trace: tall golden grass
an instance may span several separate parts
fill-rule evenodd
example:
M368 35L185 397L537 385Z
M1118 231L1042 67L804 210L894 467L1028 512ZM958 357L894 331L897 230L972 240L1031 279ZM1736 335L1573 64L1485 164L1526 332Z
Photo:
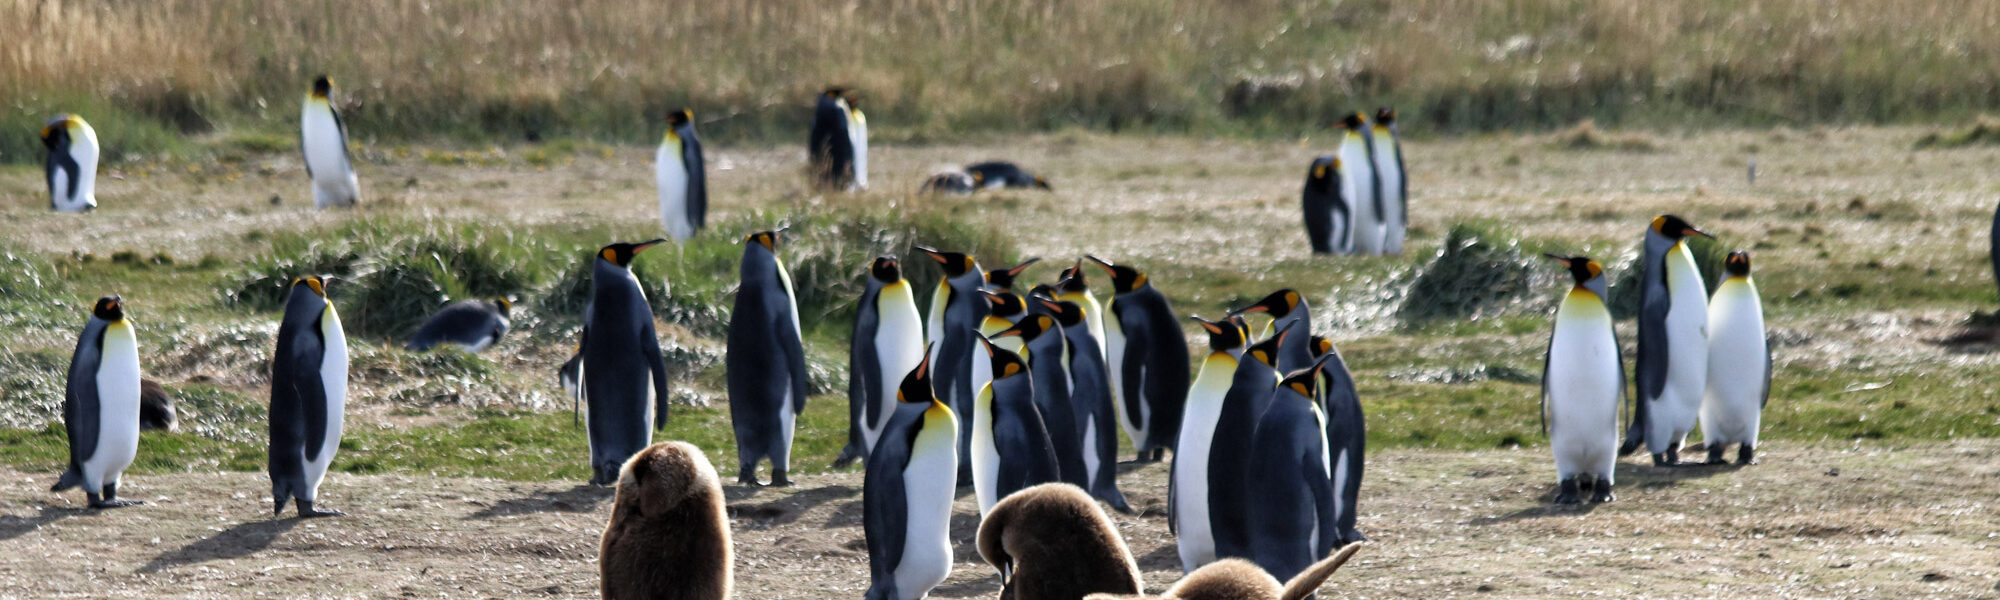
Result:
M1591 118L1606 124L1664 124L1702 117L1749 123L1905 120L1986 112L2000 103L2000 5L1983 0L1749 0L1698 2L1639 0L1354 0L1194 2L1151 0L957 0L656 2L508 0L0 0L0 106L10 127L68 109L123 113L172 133L220 125L270 128L289 123L309 77L327 72L360 107L351 118L363 136L447 135L510 139L576 134L618 140L650 140L665 110L694 106L713 136L781 138L798 133L812 92L834 82L859 89L877 132L909 137L941 132L1082 127L1210 132L1288 133L1318 128L1335 112L1395 102L1412 129L1469 130L1546 127Z

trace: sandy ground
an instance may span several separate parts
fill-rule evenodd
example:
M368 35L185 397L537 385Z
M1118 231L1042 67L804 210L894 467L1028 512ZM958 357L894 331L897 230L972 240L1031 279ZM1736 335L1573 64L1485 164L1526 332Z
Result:
M1331 582L1322 597L1974 598L2000 595L2000 441L1976 441L1910 446L1768 446L1759 466L1670 469L1620 464L1620 500L1590 509L1549 508L1551 466L1542 450L1472 452L1390 451L1370 455L1360 525L1373 542ZM520 483L478 479L434 480L412 475L334 476L323 490L325 504L348 511L348 517L307 521L270 518L265 476L239 473L133 477L124 487L147 506L109 511L80 510L80 495L47 493L53 475L0 469L0 598L305 597L594 597L596 543L610 507L610 492L569 482ZM805 477L791 489L728 488L736 548L737 598L858 598L867 585L859 472ZM1114 517L1155 592L1178 577L1178 561L1164 515L1164 465L1129 465L1122 484L1140 515ZM977 509L969 489L962 490L954 521L957 567L933 598L995 597L998 578L973 549Z

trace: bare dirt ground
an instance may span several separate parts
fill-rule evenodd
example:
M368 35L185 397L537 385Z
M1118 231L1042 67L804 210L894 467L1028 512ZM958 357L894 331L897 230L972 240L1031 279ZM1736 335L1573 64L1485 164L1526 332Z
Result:
M2000 442L1988 440L1905 446L1769 446L1761 466L1658 469L1628 461L1619 468L1620 499L1593 509L1551 509L1551 467L1540 449L1451 452L1395 450L1370 455L1360 525L1373 542L1331 582L1322 597L1974 598L2000 595ZM326 504L348 511L348 517L307 521L270 518L267 480L259 473L132 477L124 487L147 506L109 511L80 510L80 496L47 493L52 474L0 471L0 598L263 597L594 597L596 541L610 508L609 491L566 482L521 483L476 479L334 475L323 490ZM858 598L867 585L858 472L807 476L793 489L729 488L739 598ZM1145 573L1148 590L1161 590L1180 574L1165 516L1164 464L1128 465L1123 487L1142 514L1113 516ZM933 598L993 597L999 580L973 549L977 508L968 488L962 492L954 521L957 567Z

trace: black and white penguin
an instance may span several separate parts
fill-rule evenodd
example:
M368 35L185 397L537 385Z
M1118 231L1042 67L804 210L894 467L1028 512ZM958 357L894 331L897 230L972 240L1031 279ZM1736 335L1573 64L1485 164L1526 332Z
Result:
M1104 350L1105 334L1103 308L1089 288L1086 275L1082 268L1082 262L1079 258L1074 265L1064 270L1055 286L1057 300L1075 303L1084 311L1084 316L1091 336L1098 341L1100 350Z
M1024 344L1019 352L1026 360L1033 374L1033 400L1042 416L1058 462L1060 480L1082 488L1090 484L1081 438L1070 396L1071 377L1068 368L1070 350L1061 328L1051 315L1029 315L1008 330L995 334L994 340L1016 337Z
M140 391L140 427L142 431L146 430L175 431L177 427L177 413L172 395L159 383L150 379L142 379Z
M822 189L847 190L852 183L855 152L850 126L849 109L843 97L846 89L835 87L826 90L818 97L808 143L811 178Z
M1024 271L1041 260L1038 256L1026 260L1014 266L991 270L987 272L987 289L1002 291L1014 291L1015 282Z
M60 492L82 485L91 508L129 507L142 502L117 499L117 487L123 471L135 460L140 432L141 373L134 327L125 317L121 297L113 295L98 299L79 337L68 373L62 416L70 448L69 464L50 491Z
M866 117L860 107L859 97L848 96L843 98L848 107L848 130L853 150L852 170L853 174L852 190L863 191L868 190L868 161L869 151L868 128Z
M294 280L278 332L276 348L272 356L272 390L269 414L269 471L273 486L274 514L281 514L288 500L297 499L299 517L339 516L343 513L315 506L317 491L336 452L342 435L349 366L348 348L338 314L326 296L325 280L317 275Z
M1207 497L1182 496L1178 501L1186 503L1205 502L1214 557L1251 557L1250 544L1253 536L1248 515L1255 509L1248 496L1246 481L1252 455L1253 439L1258 422L1268 407L1275 388L1282 375L1275 367L1282 343L1297 332L1298 322L1287 322L1272 335L1248 347L1241 355L1218 414L1212 440L1207 457Z
M1353 215L1351 204L1343 197L1344 178L1340 159L1332 156L1320 156L1310 164L1302 195L1302 208L1307 236L1313 252L1317 254L1347 254L1353 251Z
M1378 255L1382 253L1384 237L1384 212L1371 132L1365 115L1358 112L1343 117L1339 124L1345 132L1337 154L1343 180L1342 197L1348 200L1352 211L1352 253L1360 255Z
M1606 278L1601 264L1585 256L1567 257L1549 254L1549 258L1562 264L1574 282L1558 307L1545 358L1541 414L1556 462L1559 492L1553 501L1558 504L1579 504L1584 483L1592 484L1592 502L1612 501L1618 441L1617 413L1625 391L1625 375L1611 313L1608 308Z
M662 141L656 153L656 178L663 225L676 244L684 243L704 227L708 204L705 169L701 145L696 132L690 109L681 109L670 114Z
M1332 488L1335 495L1336 547L1367 540L1357 529L1359 491L1364 474L1366 442L1365 416L1351 375L1339 361L1338 353L1330 352L1319 358L1314 370L1318 377L1317 398L1326 423L1324 429Z
M1724 447L1739 443L1738 464L1756 464L1755 454L1761 422L1761 412L1768 401L1773 366L1765 330L1758 290L1750 274L1751 263L1749 253L1740 250L1729 253L1725 264L1726 272L1708 306L1708 369L1705 394L1699 417L1709 464L1722 464Z
M360 190L347 143L347 133L338 111L332 102L332 83L326 75L316 77L302 104L301 123L301 146L304 164L312 184L316 208L322 208L354 205L360 201Z
M1089 331L1082 308L1073 302L1040 300L1061 327L1069 346L1070 400L1079 437L1082 459L1088 485L1084 488L1094 497L1105 502L1115 510L1126 513L1133 512L1116 483L1118 442L1116 408L1111 396L1109 375L1098 340Z
M430 317L416 332L404 348L414 351L426 351L440 344L451 344L459 346L466 352L477 353L497 343L510 328L511 301L504 297L490 300L469 300L451 303Z
M1636 370L1638 393L1632 413L1632 421L1620 454L1630 454L1643 444L1653 456L1655 466L1678 465L1679 452L1686 435L1694 429L1704 389L1707 366L1707 287L1685 239L1689 235L1712 237L1673 215L1662 215L1654 219L1646 232L1643 251Z
M943 276L932 297L926 323L927 354L938 396L959 414L969 413L976 389L973 385L976 344L974 334L979 332L989 310L989 303L983 300L980 291L986 285L985 272L971 255L919 246L915 247L939 263ZM970 483L971 472L969 459L970 422L963 422L959 437L960 474L962 483Z
M808 395L808 377L792 278L774 251L782 231L763 231L747 235L742 242L745 248L740 268L741 279L730 320L725 361L730 411L739 459L739 484L757 486L757 464L767 458L772 462L771 486L788 486L789 459L798 415L803 412Z
M1167 298L1150 284L1146 275L1128 266L1116 265L1095 257L1086 257L1108 273L1113 282L1115 294L1108 308L1112 316L1106 322L1107 363L1113 380L1113 397L1120 407L1120 419L1141 460L1159 461L1177 439L1182 410L1187 397L1190 381L1187 341Z
M1218 322L1192 317L1207 331L1209 351L1198 370L1191 388L1174 452L1169 485L1169 519L1175 535L1184 573L1218 559L1212 532L1209 501L1211 466L1208 459L1212 447L1217 444L1235 444L1243 441L1215 438L1217 422L1247 341L1248 331L1240 317L1231 317Z
M1025 188L1051 190L1051 186L1044 178L1030 174L1014 163L1001 161L989 161L968 165L965 170L978 181L981 187L988 189L1009 188Z
M49 119L39 135L47 151L45 162L45 177L49 193L51 209L58 212L79 212L94 209L97 205L94 188L100 148L94 129L78 115L62 114Z
M1249 558L1278 579L1289 579L1332 550L1340 537L1337 515L1338 493L1332 485L1333 471L1325 437L1325 416L1316 400L1321 375L1317 366L1292 373L1278 384L1252 438L1245 485L1250 504Z
M1407 232L1408 215L1407 179L1396 121L1396 110L1392 107L1385 106L1379 108L1375 116L1371 137L1371 147L1380 188L1383 231L1382 253L1393 255L1401 255Z
M1025 344L1017 337L994 338L1000 333L1009 329L1029 314L1024 300L1020 295L1007 291L997 291L987 288L977 292L987 305L987 312L980 320L977 334L991 339L1001 347L1019 353L1026 353ZM990 383L993 378L990 362L979 359L976 351L968 371L968 387L975 391Z
M1028 364L1015 353L996 346L981 336L982 357L989 360L994 379L980 390L970 419L973 423L971 448L975 495L983 518L999 500L1025 488L1061 480L1056 452L1034 397L1035 381Z
M651 444L651 431L664 427L669 412L668 377L650 306L630 265L638 253L668 240L656 239L640 243L613 243L600 249L593 262L593 296L586 315L578 367L584 404L588 407L588 430L593 485L612 485L617 479L620 469L634 454Z
M1269 337L1293 322L1298 325L1279 350L1277 365L1280 372L1288 372L1309 366L1319 358L1312 353L1311 320L1310 307L1303 295L1290 288L1278 290L1250 305L1230 311L1230 316L1245 315L1266 315L1272 320L1264 327L1264 337Z
M899 261L890 256L881 256L874 259L858 308L850 345L849 394L850 406L850 429L848 444L834 464L841 467L866 457L875 444L895 407L894 396L903 374L907 374L923 357L924 345L922 317L916 308L912 286L903 276Z
M941 195L960 196L969 195L975 191L977 183L971 174L960 171L943 171L934 173L927 178L920 188L919 193L926 195Z
M945 403L934 397L928 357L902 379L897 395L898 405L873 452L867 460L863 494L864 534L869 553L870 585L864 596L868 600L920 600L949 576L954 556L950 530L953 500L956 489L958 418Z

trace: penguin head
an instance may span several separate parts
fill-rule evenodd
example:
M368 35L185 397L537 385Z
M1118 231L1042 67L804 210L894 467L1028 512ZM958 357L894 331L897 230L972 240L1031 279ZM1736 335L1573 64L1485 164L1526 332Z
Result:
M302 286L308 289L321 298L326 298L327 294L326 289L327 277L323 276L307 276L298 278L292 282L292 287L296 289Z
M319 75L314 80L312 84L311 97L317 99L329 99L332 89L332 83L329 77L325 75Z
M991 315L997 317L1008 318L1023 314L1027 311L1024 299L1019 295L1011 292L986 289L980 289L980 294L988 301Z
M654 239L645 242L637 243L618 242L602 247L598 254L598 258L621 268L629 268L632 261L637 254L653 246L666 242L666 239Z
M982 187L985 183L985 176L983 172L971 172L970 176L975 187Z
M1054 317L1059 324L1065 328L1077 326L1085 321L1085 315L1081 306L1072 302L1046 299L1037 300L1050 311L1050 315Z
M923 246L915 246L917 250L921 251L939 263L948 279L958 277L977 269L977 263L975 258L968 254L953 252L945 252Z
M1043 190L1052 191L1052 188L1045 178L1038 176L1034 177L1034 187Z
M1751 265L1749 252L1741 250L1729 252L1725 261L1725 269L1731 277L1749 277Z
M1311 183L1329 186L1340 178L1341 162L1337 157L1327 156L1322 156L1317 158L1312 162L1307 180Z
M789 228L780 228L780 229L756 232L748 234L743 238L743 243L748 244L755 243L763 246L767 249L775 253L775 247L780 241L780 235Z
M842 99L846 102L851 112L858 112L860 109L860 98L857 96L845 95Z
M977 338L985 349L990 360L992 377L996 380L1005 379L1026 372L1027 366L1024 360L1016 353L993 344L991 340L982 335Z
M1352 132L1358 132L1363 130L1367 125L1366 115L1358 111L1344 116L1338 124L1342 128Z
M493 299L492 303L499 315L503 318L509 318L511 310L512 300L508 298L502 297Z
M1307 399L1315 399L1321 386L1321 371L1324 364L1323 358L1322 361L1288 374L1280 381L1279 388L1289 390Z
M1037 339L1043 334L1057 327L1054 318L1048 315L1036 315L1023 319L1012 327L993 335L994 338L1018 336L1025 342L1032 342Z
M1271 336L1252 345L1245 351L1244 355L1269 367L1275 367L1278 351L1286 337L1292 333L1293 328L1299 321L1291 321L1286 323Z
M911 370L904 378L897 389L897 400L902 403L921 404L935 402L935 394L930 374L930 351L935 342L927 342L924 354L918 365Z
M902 280L902 275L899 261L893 256L884 255L874 258L870 268L870 276L875 280L884 284L890 284Z
M989 286L1005 289L1010 289L1020 274L1028 268L1042 259L1035 257L1027 260L1015 266L988 271L987 278Z
M1601 264L1586 256L1565 257L1557 254L1549 253L1546 257L1563 265L1571 275L1575 286L1593 289L1603 286L1604 270Z
M1298 308L1303 302L1302 296L1294 290L1288 288L1276 291L1248 306L1232 310L1228 314L1232 316L1256 313L1266 314L1275 319L1284 318Z
M1388 126L1394 124L1396 119L1396 110L1390 106L1385 106L1378 108L1375 117L1376 123L1382 126Z
M1247 330L1239 317L1231 316L1220 322L1211 321L1195 316L1191 316L1208 334L1210 348L1218 352L1235 350L1242 347L1246 341Z
M1670 240L1679 240L1689 235L1696 235L1713 238L1712 234L1699 230L1676 215L1666 214L1657 217L1653 220L1650 227L1652 231L1660 234Z
M825 89L822 96L832 99L841 99L847 91L844 87L836 86L832 86Z
M82 122L80 118L72 114L60 114L48 120L40 133L41 138L46 148L53 152L64 151L74 138L70 130Z
M1063 270L1055 286L1060 293L1083 293L1089 291L1085 273L1081 268L1082 259L1078 259L1074 265Z
M683 108L672 112L668 115L667 120L670 128L677 129L692 122L692 113L691 109Z
M121 321L124 316L121 297L117 295L108 295L98 299L94 305L92 313L94 317L108 322L115 323Z
M1311 336L1309 347L1312 358L1317 359L1333 352L1334 346L1330 339L1319 336Z
M1115 293L1122 294L1135 291L1147 285L1147 276L1137 270L1127 266L1115 265L1093 256L1084 257L1096 264L1111 277Z

